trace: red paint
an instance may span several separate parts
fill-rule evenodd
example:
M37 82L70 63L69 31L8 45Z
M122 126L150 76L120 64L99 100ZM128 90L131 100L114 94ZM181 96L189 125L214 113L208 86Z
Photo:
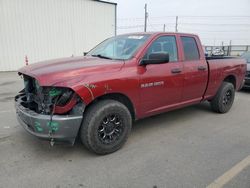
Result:
M60 59L37 63L20 69L19 72L36 78L41 86L51 86L68 87L74 90L82 99L87 105L97 98L105 94L116 93L122 94L128 97L131 101L135 109L137 119L179 108L189 105L198 103L203 100L210 99L215 95L225 77L232 75L236 78L236 89L239 89L244 78L246 67L246 62L242 59L222 59L206 61L200 40L196 35L176 33L152 33L150 38L137 52L132 59L124 61L102 59L95 57L75 57ZM140 66L139 63L150 44L157 38L166 35L176 36L178 51L178 62L171 62L164 64ZM179 36L187 36L194 37L198 45L200 56L199 60L186 62L184 59L183 47ZM162 82L163 80L164 84L145 88L141 88L141 84L158 82ZM182 72L174 75L171 71L174 68L179 68ZM202 71L197 70L200 65L206 69Z

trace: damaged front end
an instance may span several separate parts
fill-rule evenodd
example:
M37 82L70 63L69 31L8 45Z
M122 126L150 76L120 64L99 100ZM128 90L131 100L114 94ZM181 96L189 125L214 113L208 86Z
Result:
M15 98L15 103L17 115L18 120L23 127L30 133L40 138L50 140L51 145L53 145L55 141L68 141L73 144L77 135L79 129L81 125L82 120L82 116L85 108L85 105L80 98L72 89L64 87L50 87L40 86L37 80L29 76L25 75L21 75L24 80L24 88Z

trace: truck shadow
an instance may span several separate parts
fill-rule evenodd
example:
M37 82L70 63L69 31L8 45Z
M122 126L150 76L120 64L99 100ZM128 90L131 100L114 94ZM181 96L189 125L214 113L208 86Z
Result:
M182 121L191 117L198 117L202 113L214 113L210 109L209 103L205 102L203 103L176 110L153 116L134 122L131 132L131 134L128 140L138 137L138 133L141 136L149 134L149 132L153 132L156 129L167 129L172 126L176 126L176 121L178 124L178 126L182 126ZM40 140L26 133L25 130L20 130L19 135L22 141L17 144L26 145L25 148L29 148L30 152L34 154L31 154L40 158L42 155L44 159L48 159L55 158L63 160L69 160L70 163L72 159L77 157L75 156L90 158L101 157L105 157L103 156L97 155L89 151L83 146L79 137L78 136L73 147L69 144L65 143L58 143L53 146L54 147L50 146L49 142ZM121 155L124 151L122 149L115 152L115 155ZM125 147L129 147L128 142L125 145Z
M250 94L250 89L242 88L244 89L242 89L238 92L245 93L246 93Z
M180 124L186 119L188 119L193 116L193 117L197 117L197 113L198 114L200 115L201 111L205 112L206 113L213 114L215 113L211 110L209 102L203 102L200 104L194 105L168 112L153 116L143 119L136 121L133 126L132 131L133 132L141 131L141 129L149 129L153 128L154 130L156 125L158 129L160 127L164 127L164 128L172 126L175 126L176 122L180 123Z

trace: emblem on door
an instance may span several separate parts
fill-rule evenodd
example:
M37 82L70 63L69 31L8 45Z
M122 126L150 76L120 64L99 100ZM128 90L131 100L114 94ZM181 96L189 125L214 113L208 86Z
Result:
M146 88L151 87L164 85L164 81L157 81L159 82L155 82L145 83L141 84L141 88Z

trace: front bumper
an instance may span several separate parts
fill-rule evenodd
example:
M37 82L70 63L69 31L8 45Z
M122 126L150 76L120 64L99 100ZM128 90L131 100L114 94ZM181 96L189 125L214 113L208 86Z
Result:
M78 115L53 115L51 120L51 115L47 115L39 114L34 111L27 108L22 105L25 101L24 100L24 95L20 94L15 97L15 103L17 118L19 122L27 132L39 138L47 140L62 141L67 141L73 144L78 133L78 131L81 125L82 120L82 116Z

